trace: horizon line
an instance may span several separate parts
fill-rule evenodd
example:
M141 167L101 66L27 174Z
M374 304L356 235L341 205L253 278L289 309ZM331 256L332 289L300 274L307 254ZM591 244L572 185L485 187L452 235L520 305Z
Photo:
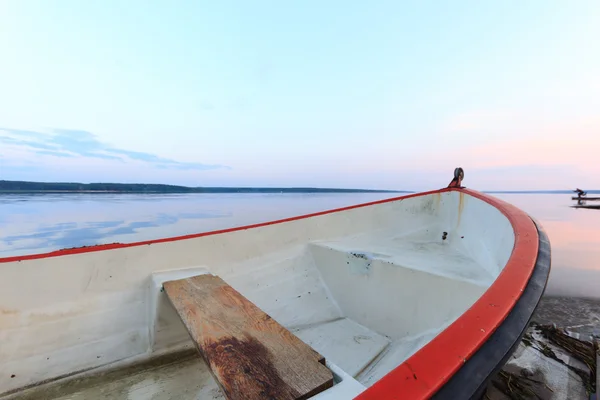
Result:
M172 187L187 189L262 189L275 190L279 189L288 190L321 190L344 191L362 191L379 192L402 193L417 193L420 191L401 189L377 189L355 188L338 188L311 186L193 186L159 183L142 183L102 182L91 182L85 183L81 182L55 181L34 181L12 180L0 179L0 183L50 184L91 185L134 185L139 186L146 185ZM559 193L563 194L575 192L574 190L564 189L518 190L520 189L512 190L497 189L495 190L477 190L483 193L504 193L508 194L512 193L516 194L521 193L545 193L550 194L555 193ZM585 191L589 193L596 192L600 192L600 189L591 189ZM52 191L52 189L38 189L37 191ZM65 191L77 191L75 190L62 190ZM87 191L99 191L91 189ZM22 192L28 190L19 190Z

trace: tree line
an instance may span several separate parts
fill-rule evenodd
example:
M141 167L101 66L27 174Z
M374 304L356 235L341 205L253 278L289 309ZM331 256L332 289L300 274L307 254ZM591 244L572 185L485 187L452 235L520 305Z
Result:
M312 188L289 188L245 187L191 187L165 184L117 183L80 183L58 182L37 182L0 180L0 192L89 192L145 193L317 193L321 192L328 193L353 193L376 192L394 192L394 191L354 189Z

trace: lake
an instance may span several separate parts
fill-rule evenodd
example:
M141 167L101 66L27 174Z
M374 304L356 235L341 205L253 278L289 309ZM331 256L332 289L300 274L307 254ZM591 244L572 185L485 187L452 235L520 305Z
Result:
M64 248L107 243L139 241L188 234L261 222L398 196L393 193L354 193L350 194L309 193L305 194L53 194L0 194L0 257L44 252ZM492 194L497 197L509 202L524 210L541 223L550 238L552 249L552 269L546 294L557 295L600 298L598 287L600 280L600 210L572 209L571 194Z

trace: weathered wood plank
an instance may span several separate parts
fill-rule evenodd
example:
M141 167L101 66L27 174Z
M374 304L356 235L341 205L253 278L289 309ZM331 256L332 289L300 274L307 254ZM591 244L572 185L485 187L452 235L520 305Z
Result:
M180 316L195 343L198 350L211 370L226 397L231 400L278 399L305 399L333 386L333 374L324 364L324 358L221 279L212 275L200 275L194 277L166 282L162 284L168 297Z

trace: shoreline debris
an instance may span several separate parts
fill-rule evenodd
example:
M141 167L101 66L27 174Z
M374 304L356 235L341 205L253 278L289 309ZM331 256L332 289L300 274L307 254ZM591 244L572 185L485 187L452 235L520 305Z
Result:
M532 322L528 328L515 352L500 371L489 383L483 398L487 400L546 400L563 399L574 400L583 399L588 400L597 390L597 364L598 344L594 337L570 332L566 329L560 328L555 325L543 324Z

